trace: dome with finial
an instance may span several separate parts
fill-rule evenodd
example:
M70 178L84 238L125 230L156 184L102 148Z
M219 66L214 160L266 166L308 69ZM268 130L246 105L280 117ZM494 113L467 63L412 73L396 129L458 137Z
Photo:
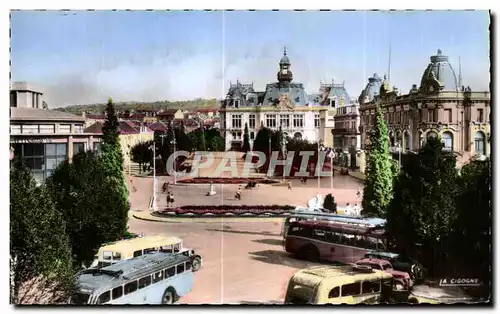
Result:
M424 92L432 92L440 90L443 91L459 91L460 89L456 74L453 68L449 62L448 56L443 55L441 49L437 49L437 54L430 57L430 62L424 72L422 76L420 90Z
M370 77L368 81L369 81L365 88L360 95L358 99L359 103L365 103L373 101L380 93L380 89L382 84L382 80L378 74L374 73L372 77Z
M281 59L279 63L281 65L289 65L291 64L289 58L287 56L286 47L284 47L283 57Z

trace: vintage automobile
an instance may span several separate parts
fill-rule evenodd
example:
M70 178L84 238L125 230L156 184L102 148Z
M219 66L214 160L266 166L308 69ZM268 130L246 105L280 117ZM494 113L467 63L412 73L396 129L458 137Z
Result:
M369 267L375 270L381 270L385 272L390 273L394 278L394 285L393 290L398 291L410 291L413 286L413 283L408 273L400 271L394 269L392 265L389 261L383 259L373 258L364 258L354 263L356 266Z
M424 281L427 272L424 266L414 259L400 254L387 252L377 251L370 251L363 256L366 258L374 258L383 259L389 261L396 270L408 273L413 281L417 283Z

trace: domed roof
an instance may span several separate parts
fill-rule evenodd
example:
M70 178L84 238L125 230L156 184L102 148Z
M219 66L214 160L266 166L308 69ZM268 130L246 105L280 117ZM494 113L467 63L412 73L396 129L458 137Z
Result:
M458 81L454 70L448 60L448 56L443 55L441 50L438 48L437 54L430 57L430 62L423 74L421 81L421 89L426 87L434 82L438 82L442 91L459 91Z
M369 81L365 88L362 92L358 100L359 100L360 103L364 103L373 101L375 97L379 95L380 89L382 84L382 80L378 74L374 73L372 77L369 78Z
M279 64L282 65L290 65L290 61L288 57L287 58L286 48L285 46L283 56L280 61Z

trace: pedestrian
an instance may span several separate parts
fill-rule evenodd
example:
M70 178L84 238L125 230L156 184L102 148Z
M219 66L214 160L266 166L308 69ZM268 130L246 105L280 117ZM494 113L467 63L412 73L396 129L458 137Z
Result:
M288 190L292 190L292 183L290 179L288 182Z
M240 188L238 188L238 190L236 192L235 197L237 200L241 200L241 195Z

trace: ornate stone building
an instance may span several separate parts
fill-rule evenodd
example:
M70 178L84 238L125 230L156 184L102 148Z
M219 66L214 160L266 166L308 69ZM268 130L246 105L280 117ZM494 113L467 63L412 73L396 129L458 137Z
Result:
M231 84L225 100L222 101L220 113L221 117L221 131L226 141L226 149L238 149L243 144L243 135L245 123L247 123L249 128L250 142L252 143L261 125L276 130L281 126L285 134L291 137L306 139L313 142L320 141L326 146L330 146L333 141L332 132L334 121L335 109L341 103L350 101L344 88L333 84L321 84L320 94L307 95L302 83L292 83L293 76L291 69L291 63L285 51L279 63L279 70L277 74L278 82L267 84L265 92L254 91L253 84L242 84L238 80L235 84Z
M369 133L374 121L376 105L380 105L385 119L388 125L391 151L396 153L401 146L402 153L419 151L427 138L439 136L444 143L446 149L456 153L460 165L475 156L490 155L491 151L489 143L490 131L490 91L473 91L468 87L462 85L461 73L457 76L447 57L439 49L436 55L430 57L430 62L422 75L420 86L414 85L408 94L399 95L397 88L391 86L386 77L382 80L378 75L374 74L359 97L361 117L361 134L362 148L369 148Z

